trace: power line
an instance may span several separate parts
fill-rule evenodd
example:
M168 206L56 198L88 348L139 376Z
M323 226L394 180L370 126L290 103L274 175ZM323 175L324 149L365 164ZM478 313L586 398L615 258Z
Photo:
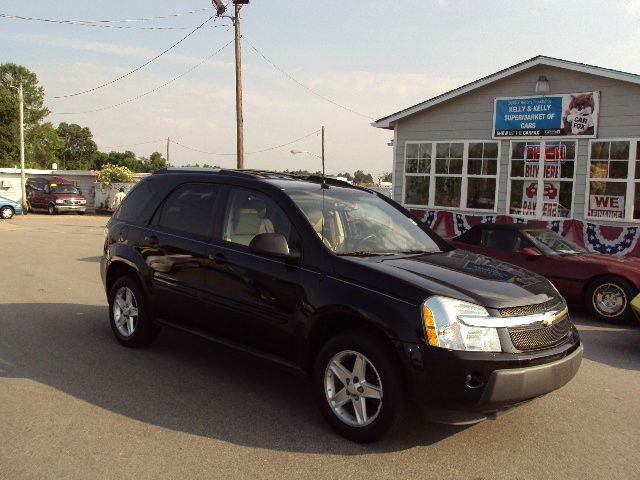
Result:
M164 139L152 140L142 142L130 144L112 146L108 146L102 147L101 151L102 150L119 148L136 146L162 142L166 141L166 139L162 138Z
M282 69L269 59L261 52L243 35L242 39L260 56L275 69L292 81L314 95L332 104L337 107L370 120L375 120L373 117L363 114L337 102L315 91L295 78L286 71Z
M58 96L54 96L55 99L66 98L72 97L92 92L114 83L140 70L156 60L174 48L185 40L198 30L213 18L216 16L214 14L178 41L162 52L138 67L110 81L87 90L70 94Z
M51 112L52 114L61 115L75 115L99 112L102 111L112 109L135 101L159 90L165 87L188 74L205 63L223 50L235 40L231 40L226 44L202 60L202 61L168 81L150 90L136 96L115 104L86 111L72 112Z
M245 155L250 155L274 150L285 147L307 138L320 132L320 129L319 129L306 135L286 143L271 147L263 149L250 152L245 152ZM222 153L210 152L194 148L183 144L177 141L173 140L171 142L184 148L195 152L209 155L224 156L234 156L238 153Z
M74 20L63 20L16 16L0 13L0 18L4 18L26 20L43 22L62 25L101 28L122 29L133 30L158 30L162 31L171 30L186 30L190 27L162 26L155 26L143 27L131 25L115 25L111 23L93 23L88 21ZM229 27L226 25L212 25L203 27L204 28L216 28Z
M144 17L140 18L122 19L94 20L79 20L57 19L51 19L8 14L4 13L0 13L0 17L10 19L14 19L30 21L36 21L54 23L79 24L119 23L126 23L146 21L159 20L183 16L202 12L213 9L213 6L183 12L159 16Z

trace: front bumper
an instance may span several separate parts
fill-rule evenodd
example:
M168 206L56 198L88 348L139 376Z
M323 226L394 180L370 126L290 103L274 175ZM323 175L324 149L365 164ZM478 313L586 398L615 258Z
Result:
M78 212L86 212L86 205L73 205L57 204L56 203L55 208L57 212L71 212L69 211Z
M404 344L405 354L407 359L409 392L414 403L438 413L433 419L447 423L469 423L482 420L519 404L553 391L568 383L576 374L581 363L583 350L577 330L573 326L571 332L564 343L555 347L535 352L522 353L456 351L414 344Z

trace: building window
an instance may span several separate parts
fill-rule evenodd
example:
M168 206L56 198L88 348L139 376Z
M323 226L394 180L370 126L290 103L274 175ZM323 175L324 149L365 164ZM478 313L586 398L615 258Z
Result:
M510 155L509 204L509 214L523 216L557 218L571 218L573 214L573 197L575 170L576 148L576 141L536 141L534 142L512 142Z
M598 140L589 142L589 176L587 184L587 195L585 209L585 215L589 218L602 218L624 220L640 220L640 152L640 141L634 140Z
M404 204L412 206L452 208L492 211L496 209L499 142L467 142L408 142L405 147L405 175Z

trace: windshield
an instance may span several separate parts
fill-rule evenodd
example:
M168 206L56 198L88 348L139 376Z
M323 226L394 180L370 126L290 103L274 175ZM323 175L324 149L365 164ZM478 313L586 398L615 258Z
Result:
M316 191L292 189L286 192L306 216L311 225L327 247L338 255L380 255L402 253L432 253L441 251L435 241L418 226L416 222L374 194L360 190L335 187L328 189L322 189L318 186Z
M52 185L51 188L51 193L58 194L79 194L78 190L75 186L67 184L59 184L57 185Z
M555 232L548 230L532 230L523 232L526 237L529 238L536 247L548 253L550 251L554 254L566 255L583 253L585 250L564 238Z

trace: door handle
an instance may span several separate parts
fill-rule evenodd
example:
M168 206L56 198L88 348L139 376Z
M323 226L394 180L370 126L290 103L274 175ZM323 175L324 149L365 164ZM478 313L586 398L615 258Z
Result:
M213 261L217 264L221 264L226 262L226 258L223 253L218 253L216 254L208 254L208 258Z
M151 236L145 236L145 241L148 245L153 246L155 246L159 244L159 240L157 236L153 235L149 235Z

